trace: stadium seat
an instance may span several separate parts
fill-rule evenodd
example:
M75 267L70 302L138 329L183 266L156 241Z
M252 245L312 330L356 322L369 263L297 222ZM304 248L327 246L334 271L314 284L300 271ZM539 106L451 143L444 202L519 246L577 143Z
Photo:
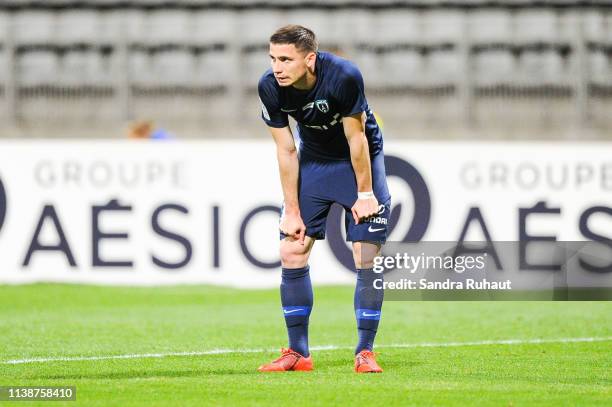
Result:
M243 63L242 66L241 75L245 84L249 88L253 88L257 86L258 81L261 76L270 66L270 59L265 49L260 52L253 52L243 55L242 58Z
M481 85L490 86L498 84L505 84L512 83L516 68L516 63L515 59L509 50L501 49L495 49L477 53L474 55L472 65L474 69L473 77L476 84Z
M592 82L603 85L612 83L612 68L610 62L610 58L601 52L589 52L588 63L589 71Z
M334 49L336 52L340 51L341 56L347 57L348 55L344 53L347 52L353 42L353 41L347 33L351 32L350 27L346 25L347 20L340 17L348 13L341 11L330 11L326 13L326 19L320 32L316 33L320 41L323 46L329 45L329 47Z
M210 87L222 85L227 85L233 78L227 68L227 60L223 53L215 52L205 52L200 54L195 58L194 65L195 72L194 75L194 81L200 86Z
M8 21L8 16L4 13L0 11L0 106L2 106L0 109L0 117L4 117L5 110L4 105L6 85L7 75L7 46L8 28L9 30Z
M137 51L133 51L129 54L128 63L128 69L131 80L134 84L141 86L152 86L157 82L152 67L152 56L145 52L139 50Z
M98 43L108 43L106 44L116 43L126 36L127 28L124 20L127 20L127 16L128 12L116 10L110 10L97 13L98 25L99 29L97 35Z
M110 61L96 48L92 48L87 50L73 50L66 53L62 60L61 67L61 82L70 85L86 85L95 86L108 85L112 84L115 79L111 67Z
M0 45L4 45L9 34L10 27L9 26L9 21L10 21L8 13L1 11L0 12Z
M415 12L407 10L386 10L373 13L356 13L355 17L348 15L345 22L345 34L349 37L351 42L358 46L355 52L350 56L359 66L370 89L380 88L387 89L413 83L422 63L421 57L415 50L414 46L422 42L422 23ZM357 24L361 29L355 31L352 27Z
M283 18L279 12L271 12L267 10L260 11L249 11L243 14L238 17L238 26L241 27L240 32L246 32L250 33L247 38L241 39L242 47L238 54L230 55L229 58L237 58L239 71L237 75L241 78L243 85L248 89L255 89L260 76L270 67L270 60L268 56L268 43L270 35L281 26L290 22L291 18Z
M191 35L193 31L194 19L188 11L184 10L159 10L150 13L145 24L147 33L148 41L152 43L188 43L192 42Z
M499 10L479 9L469 14L468 21L468 34L471 41L477 43L484 43L507 42L511 41L512 35L512 17L509 11L503 10Z
M7 54L3 46L1 49L0 47L0 87L4 87L6 85L5 82L7 74L7 61L6 54Z
M464 71L461 57L457 51L437 51L431 53L427 58L427 62L425 68L428 84L433 85L443 85L456 83L461 76L463 75Z
M147 40L149 35L148 24L146 15L137 10L127 10L120 14L113 14L109 23L113 26L118 26L122 28L116 37L117 41L127 40L128 42L135 43L141 43L148 42Z
M356 9L350 13L344 12L334 12L329 16L333 18L333 24L329 26L322 32L317 32L319 39L324 42L333 42L339 45L344 45L375 41L378 37L372 36L373 26L372 18L373 13L365 10ZM359 30L354 28L359 26Z
M22 11L15 13L14 24L14 38L17 43L46 43L53 40L55 38L56 18L54 14L42 11Z
M381 76L387 81L386 86L392 86L397 85L401 86L412 85L417 85L421 80L423 73L423 67L424 61L422 56L414 50L402 50L388 53L384 57L384 75Z
M451 42L455 42L462 38L464 38L466 34L465 27L467 23L466 19L462 13L455 11L434 11L426 14L426 37L428 42L432 43Z
M153 73L160 85L181 86L188 86L192 84L195 70L195 57L185 49L176 49L155 53L152 58L152 65Z
M236 35L242 36L242 42L246 45L267 45L270 35L281 26L290 23L300 23L307 26L306 21L307 15L304 16L304 20L293 20L288 16L283 16L280 11L262 10L260 11L250 11L243 13L238 16ZM248 36L243 34L248 32Z
M328 12L321 10L305 10L300 9L287 11L284 17L283 25L286 24L299 24L309 28L310 29L315 32L320 41L325 41L330 37L331 29L333 22L330 18Z
M583 14L583 22L584 36L586 40L596 41L600 41L606 38L607 34L606 25L606 20L604 14L599 12L592 11L588 11ZM612 41L612 28L609 28L610 33L608 39Z
M56 20L57 24L57 35L56 40L62 43L88 43L90 44L98 42L100 30L98 22L98 15L96 11L92 10L67 10L57 14Z
M74 51L68 51L62 59L61 68L61 77L59 81L60 83L68 85L81 85L87 83L88 79L88 66L87 56L92 52Z
M378 12L372 15L363 27L363 41L374 42L378 44L385 43L408 43L421 42L426 39L425 26L423 19L418 13L410 10L392 10Z
M20 83L27 86L31 86L55 83L60 77L59 59L57 54L49 50L43 50L24 53L18 60L17 65L17 73Z
M560 55L555 50L547 50L542 52L527 51L522 54L519 65L519 79L522 84L529 85L558 84L562 82L564 74L563 62Z
M515 30L514 37L518 42L532 42L536 41L549 42L553 42L557 40L558 36L558 19L555 11L548 9L529 9L517 11L514 21Z
M192 41L205 44L214 43L223 43L232 42L235 37L244 33L237 24L238 20L237 14L224 10L216 11L206 10L202 11L194 12L193 18L194 22L193 30L190 34Z
M380 88L391 82L390 78L386 76L384 63L381 56L369 51L358 51L352 59L359 67L364 78L367 88Z
M580 14L569 12L559 13L558 19L557 34L559 41L566 42L572 42L579 35L580 29ZM584 21L587 22L586 18Z

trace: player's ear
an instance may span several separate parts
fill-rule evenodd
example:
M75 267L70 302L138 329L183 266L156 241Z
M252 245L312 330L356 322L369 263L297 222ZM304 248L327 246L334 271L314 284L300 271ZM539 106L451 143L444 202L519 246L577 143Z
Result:
M314 52L309 52L306 56L306 63L309 69L313 67L316 60L316 53Z

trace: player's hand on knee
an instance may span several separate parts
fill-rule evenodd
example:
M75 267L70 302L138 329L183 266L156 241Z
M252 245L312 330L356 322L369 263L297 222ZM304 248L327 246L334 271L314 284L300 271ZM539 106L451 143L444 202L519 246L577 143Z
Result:
M280 231L284 234L290 237L295 240L298 240L303 246L305 238L306 227L300 215L293 215L285 214L282 219L280 225Z
M371 197L363 199L357 199L352 208L351 209L355 224L359 224L361 220L362 221L370 217L374 216L378 213L379 207L378 202L375 196L371 196Z

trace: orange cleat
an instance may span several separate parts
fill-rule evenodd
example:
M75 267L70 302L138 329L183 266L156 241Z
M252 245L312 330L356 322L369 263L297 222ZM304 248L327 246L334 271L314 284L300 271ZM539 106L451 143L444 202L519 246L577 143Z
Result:
M375 359L375 354L368 350L363 350L355 356L355 373L382 373L383 371L381 367L377 363Z
M263 372L301 371L309 371L313 370L313 365L311 356L307 357L307 358L289 348L283 348L281 351L281 356L272 362L268 364L263 365L258 368L258 371Z

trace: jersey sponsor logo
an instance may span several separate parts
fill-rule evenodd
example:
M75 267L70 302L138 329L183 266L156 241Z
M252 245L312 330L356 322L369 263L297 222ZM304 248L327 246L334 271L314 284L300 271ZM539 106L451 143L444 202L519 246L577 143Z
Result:
M330 125L333 126L339 122L342 122L342 118L341 118L339 113L338 113L334 115L333 118L332 122L330 122Z
M310 128L318 130L328 130L328 127L325 125L318 126L316 125L312 125L304 124L304 126Z
M327 130L332 127L341 122L342 122L342 118L340 118L340 113L339 115L338 113L333 116L333 120L327 125L323 125L317 126L319 125L314 125L304 124L306 127L315 129L320 130Z
M297 111L297 107L296 109L292 109L283 108L279 109L283 112L284 112L288 113Z
M328 101L323 99L324 100L317 100L314 102L317 109L323 113L325 113L329 112L329 106Z
M368 232L372 232L370 233L381 231L385 229L386 228L374 228L371 226L368 227Z
M380 204L378 208L378 212L377 214L366 219L365 218L365 223L372 223L388 225L388 219L381 217L384 213L386 209L384 205L385 204ZM372 232L376 230L368 230ZM379 230L383 230L381 229L376 229Z
M309 110L307 109L312 109L314 106L314 102L311 102L302 107L302 111Z
M364 222L365 223L371 223L387 225L388 224L388 220L389 219L377 216L376 216L374 217L366 218Z

